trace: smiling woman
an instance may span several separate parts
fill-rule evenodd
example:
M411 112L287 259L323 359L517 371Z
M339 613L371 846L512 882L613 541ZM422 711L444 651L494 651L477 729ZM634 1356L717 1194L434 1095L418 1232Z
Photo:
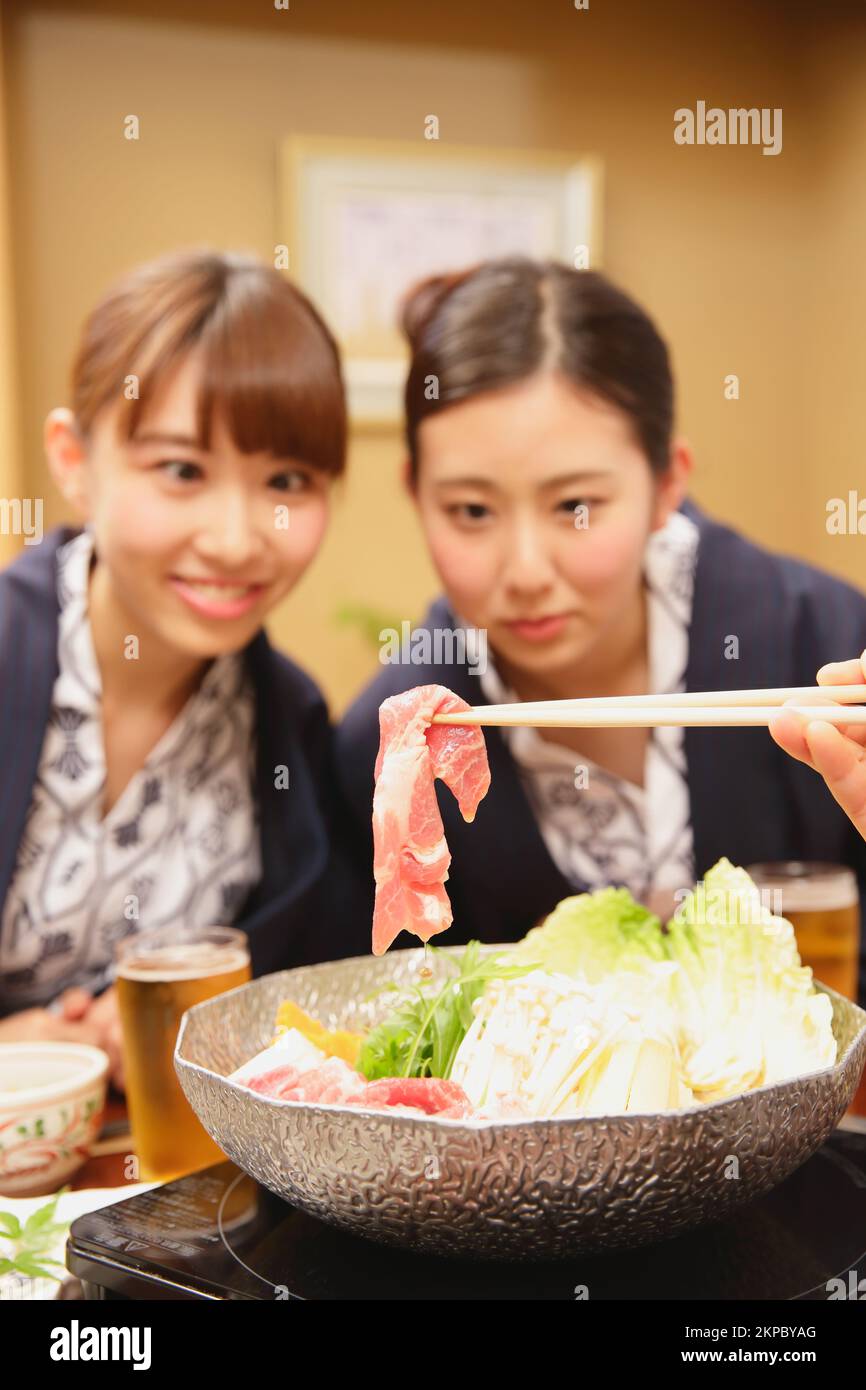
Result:
M866 598L853 588L796 561L767 552L705 516L685 496L694 461L688 444L674 433L674 386L666 343L643 308L602 275L554 263L508 258L426 281L410 292L402 316L412 352L406 394L407 481L444 594L414 631L466 628L486 634L486 666L472 670L464 660L385 669L350 710L338 734L339 771L356 819L359 858L372 860L369 825L380 704L410 686L444 686L468 704L811 684L823 662L866 646ZM828 792L757 729L522 729L486 731L492 786L469 828L445 791L439 801L451 856L447 889L455 916L448 940L508 941L520 937L566 896L615 883L665 917L698 876L724 855L735 861L818 859L852 864L866 889L866 854Z
M247 930L255 972L345 954L349 943L325 932L341 915L324 910L324 893L339 894L342 880L332 861L332 809L322 774L330 756L327 713L319 691L300 669L271 649L262 624L313 560L327 526L330 481L344 470L346 419L339 357L333 338L310 302L276 270L243 256L190 251L136 269L112 289L89 317L73 364L71 406L49 412L44 442L53 476L84 528L57 530L0 576L0 646L7 656L0 706L0 748L6 779L0 860L0 1015L0 1038L74 1036L108 1046L115 1021L109 994L91 1001L112 979L116 943L143 928L236 923Z

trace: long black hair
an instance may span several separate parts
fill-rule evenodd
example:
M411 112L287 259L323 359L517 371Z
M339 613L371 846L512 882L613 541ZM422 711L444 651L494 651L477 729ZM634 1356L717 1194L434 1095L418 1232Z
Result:
M544 369L557 370L576 385L616 406L627 415L653 472L662 474L669 466L674 404L674 392L667 348L651 319L639 305L598 272L576 270L554 261L538 262L521 256L488 261L460 273L432 277L413 287L402 304L402 325L413 353L405 390L406 433L413 481L418 475L418 429L424 418L472 396L520 382Z

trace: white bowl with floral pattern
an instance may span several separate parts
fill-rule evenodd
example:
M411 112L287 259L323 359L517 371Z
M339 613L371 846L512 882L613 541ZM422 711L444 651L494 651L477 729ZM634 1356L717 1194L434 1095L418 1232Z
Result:
M100 1130L106 1095L109 1059L102 1049L83 1044L60 1042L0 1043L0 1195L22 1197L52 1193L62 1186L85 1161Z

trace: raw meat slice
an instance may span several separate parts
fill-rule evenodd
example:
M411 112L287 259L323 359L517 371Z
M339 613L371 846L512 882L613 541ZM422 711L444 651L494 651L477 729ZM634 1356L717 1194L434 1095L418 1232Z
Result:
M320 1065L306 1070L291 1066L280 1067L261 1076L251 1078L246 1084L252 1089L275 1098L313 1103L344 1104L360 1096L368 1084L362 1076L351 1068L341 1059L332 1057Z
M380 745L376 764L373 809L375 900L372 941L373 955L383 955L401 930L408 929L424 941L448 928L452 920L451 906L444 886L451 860L436 797L433 779L440 778L453 791L465 821L471 822L491 782L483 734L478 726L430 725L434 714L463 711L469 707L462 699L439 685L417 687L386 700L380 708Z
M262 1073L248 1077L241 1082L248 1088L263 1094L279 1098L284 1088L288 1089L298 1081L302 1071L295 1065L287 1064Z
M341 1059L331 1057L320 1065L309 1068L286 1064L261 1075L251 1077L243 1083L256 1092L276 1099L319 1104L344 1104L373 1109L406 1109L419 1113L454 1118L466 1118L473 1111L465 1092L456 1082L438 1078L387 1078L370 1083Z
M382 1078L369 1084L361 1095L350 1100L349 1104L378 1109L396 1107L414 1109L430 1115L438 1114L451 1118L462 1118L471 1114L471 1105L462 1087L450 1080L432 1077L396 1078Z

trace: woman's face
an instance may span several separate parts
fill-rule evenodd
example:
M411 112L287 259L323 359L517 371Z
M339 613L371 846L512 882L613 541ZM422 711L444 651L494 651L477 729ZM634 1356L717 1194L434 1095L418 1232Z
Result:
M215 419L208 453L196 448L196 405L201 368L194 352L179 365L145 412L135 438L127 442L116 434L117 407L99 415L78 461L59 455L75 453L75 433L49 417L46 438L55 476L93 528L98 563L105 567L112 593L137 633L148 633L180 652L205 659L241 649L255 635L269 611L292 589L316 553L328 522L328 478L306 465L265 454L240 454L220 418Z
M541 677L562 672L582 661L603 666L606 643L616 647L617 633L633 614L640 596L644 551L649 534L660 526L683 495L677 479L656 480L624 413L551 373L456 404L424 420L419 429L419 473L415 497L431 554L451 604L461 617L486 630L491 647L513 670Z

